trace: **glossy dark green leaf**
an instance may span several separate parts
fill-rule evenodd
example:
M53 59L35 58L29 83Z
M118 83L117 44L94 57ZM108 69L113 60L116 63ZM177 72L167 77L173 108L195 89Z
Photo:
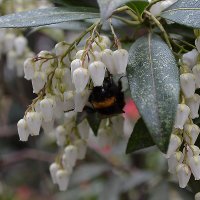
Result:
M1 16L0 19L0 28L4 28L29 27L43 26L45 25L54 24L64 22L80 20L94 18L98 18L99 14L97 9L81 7L51 7L53 8L37 9L29 11L21 12L9 15Z
M154 141L153 141L147 128L142 118L140 118L136 124L134 128L133 132L130 137L127 145L126 152L127 154L145 148L155 145Z
M173 54L165 42L158 36L154 34L150 33L149 34L138 39L132 46L129 52L129 60L127 72L132 97L137 106L142 117L150 133L152 138L161 151L166 152L168 147L169 140L172 130L176 113L178 103L179 95L179 76L177 64Z
M137 3L138 9L142 9L141 8L139 4L140 4L142 5L144 1L148 1L146 0L131 0L133 1L129 0L97 0L98 3L100 8L101 14L102 19L106 19L110 17L115 9L131 1L132 2L139 2L139 3L138 5Z
M162 17L168 20L184 25L190 27L196 28L200 28L200 1L198 0L180 0L178 1L167 9L161 13L161 17Z
M98 131L101 123L101 119L100 115L96 112L92 112L94 113L88 113L87 118L89 124L95 136L99 135L98 134Z
M149 4L150 3L146 0L140 0L136 1L132 1L127 3L127 7L128 5L132 10L137 11L135 12L141 15L145 9Z

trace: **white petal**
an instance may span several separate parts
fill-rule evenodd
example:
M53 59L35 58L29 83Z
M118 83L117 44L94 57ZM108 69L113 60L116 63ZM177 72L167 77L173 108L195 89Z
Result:
M61 191L65 191L68 187L69 183L69 176L70 174L65 170L58 170L56 173L56 180L58 181L56 181L59 187L60 192Z
M102 86L104 80L105 74L105 69L106 67L103 62L99 61L94 61L96 62L92 62L89 66L88 69L94 85L94 87L98 86Z
M57 182L56 174L57 172L60 168L60 166L56 163L52 163L49 168L49 169L53 183L56 184Z
M55 131L56 139L58 147L59 146L64 146L66 142L66 131L64 127L60 125L60 126L57 127Z
M191 174L191 172L189 168L186 164L180 164L177 166L176 173L177 171L177 176L179 181L179 185L181 188L185 188L187 185L189 181Z
M118 74L122 74L126 73L126 69L128 61L128 51L124 49L120 49L113 52L113 57L116 71Z
M74 92L72 91L66 91L68 92L64 92L63 96L64 94L64 98L63 107L64 111L66 111L74 109L75 105L74 104Z
M74 97L75 106L75 110L73 111L78 112L82 112L83 110L83 109L88 101L89 96L90 94L89 90L86 90L81 93L76 93Z
M80 139L80 140L75 141L75 146L76 146L78 151L77 152L77 158L81 160L85 158L87 150L87 143L83 140Z
M185 124L184 127L184 132L183 137L184 135L184 140L189 144L194 144L196 141L200 132L200 129L197 125L193 124Z
M31 58L27 58L24 63L24 69L25 79L30 80L34 77L35 68L34 70L34 68L35 64L33 59Z
M200 180L200 156L196 155L188 158L190 168L195 178L195 180Z
M182 62L191 68L192 68L195 64L196 66L197 60L199 53L196 49L193 49L193 50L187 53L183 54L182 58Z
M200 96L198 94L194 94L191 98L187 99L186 100L186 104L189 106L190 110L190 117L193 119L200 117L199 116L198 112L200 104Z
M70 164L73 168L74 167L77 159L78 154L78 150L76 146L72 145L68 145L64 150L64 155L65 155L67 160Z
M49 122L47 122L43 121L42 123L42 127L45 134L48 134L52 132L54 127L54 121L53 120Z
M83 139L87 140L89 136L89 134L90 128L88 122L85 120L83 120L79 125L78 123L78 127L79 133L82 139Z
M76 69L73 73L73 79L77 94L78 93L79 93L83 92L89 80L89 74L87 69L81 67L81 68Z
M187 105L183 104L178 104L178 106L176 116L174 127L179 129L183 129L183 127L187 120L190 113L190 109Z
M17 125L19 137L21 141L27 141L29 136L29 132L26 120L24 119L22 119L18 121Z
M195 92L196 87L195 86L195 76L191 73L185 73L181 75L180 76L180 82L181 88L186 98L189 98L193 96Z
M195 194L195 200L200 200L200 192L199 192Z
M20 36L16 38L15 38L14 42L14 46L18 56L21 56L24 52L27 45L27 40L24 36Z
M200 88L200 64L198 64L194 66L192 70L195 77L196 88Z
M168 162L168 169L169 167L168 171L173 174L177 173L176 172L176 168L178 164L182 163L182 162L184 158L184 156L182 152L180 151L174 153L169 157Z
M195 45L199 53L200 51L200 37L197 37L195 41Z
M73 80L73 74L75 70L82 67L82 61L80 59L76 59L72 61L71 64L71 72L72 82Z
M46 75L42 72L37 72L34 74L34 78L32 80L33 91L34 93L38 93L44 86L46 82Z

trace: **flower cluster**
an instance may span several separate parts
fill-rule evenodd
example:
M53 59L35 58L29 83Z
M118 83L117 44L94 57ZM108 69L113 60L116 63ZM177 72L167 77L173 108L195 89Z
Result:
M192 173L194 176L195 180L200 180L200 151L199 147L195 145L197 139L200 132L200 128L195 124L193 123L193 119L198 118L200 114L198 114L200 103L200 96L194 91L200 87L200 65L198 59L200 52L195 49L183 55L181 63L181 73L180 78L181 94L182 100L180 104L178 105L175 123L173 132L171 136L169 147L167 155L168 158L169 172L177 175L179 182L180 187L182 188L186 187ZM199 51L199 40L197 37L196 42L196 47Z
M23 67L24 60L28 57L33 57L34 53L29 48L27 39L23 36L23 30L5 29L1 29L0 32L0 56L6 55L6 65L8 69L12 71L15 70L18 77L22 77L24 76ZM28 4L27 4L25 0L22 0L18 1L10 0L9 3L6 1L2 1L1 0L0 5L2 13L1 14L3 15L15 12L18 12L31 9L38 8L44 8L51 5L47 0L37 1L30 0Z
M20 141L27 141L29 136L35 136L39 135L41 126L45 132L53 131L58 146L62 149L57 159L50 167L50 172L54 183L58 184L60 190L66 190L68 185L70 175L77 160L85 157L87 146L87 141L90 130L88 123L85 119L77 125L76 117L78 113L82 112L86 104L90 107L88 100L92 87L102 86L105 77L112 75L125 74L128 60L128 52L124 49L119 48L113 52L110 48L111 46L111 40L106 36L97 34L99 35L89 37L84 48L77 51L73 42L71 45L65 42L61 42L57 44L52 52L42 51L35 57L26 59L24 63L24 70L25 78L32 81L33 90L38 96L28 108L23 119L19 120L17 125ZM103 123L99 131L99 141L104 145L113 140L111 135L112 131L116 131L110 123ZM58 126L54 129L54 124L55 120L60 118L64 119L62 124Z

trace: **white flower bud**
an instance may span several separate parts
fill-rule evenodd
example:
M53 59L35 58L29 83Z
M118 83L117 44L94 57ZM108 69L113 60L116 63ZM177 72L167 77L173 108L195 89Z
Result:
M199 53L196 49L193 49L193 50L184 54L183 54L182 58L182 62L191 68L195 65L196 65L197 61L197 60Z
M198 94L194 94L191 98L187 99L186 100L186 104L189 106L190 110L190 117L193 119L200 117L199 116L198 112L200 104L200 96Z
M60 126L57 127L55 131L56 139L58 147L59 146L64 146L66 142L66 131L64 127L60 125Z
M65 170L58 170L56 173L56 180L58 181L56 181L59 187L60 192L61 191L65 191L68 187L69 183L69 176L70 174Z
M87 56L86 54L86 56L83 64L82 61L81 62L81 66L85 67L83 68L88 68L88 63L89 65L90 60L94 60L91 54L89 52ZM75 55L76 59L80 59L81 60L82 56L85 51L86 50L80 50L76 53L76 57Z
M41 127L42 119L41 114L36 112L28 112L26 116L26 119L28 127L32 136L35 136L39 135L40 127Z
M9 69L13 70L16 65L17 55L15 51L12 50L8 52L7 57L7 65L8 69Z
M184 147L183 152L185 157L186 156L189 158L195 155L200 155L200 151L199 147L198 147L194 145L186 145L188 146Z
M189 181L191 174L191 172L189 168L186 164L179 164L176 169L177 175L179 181L179 185L181 188L185 188L187 185Z
M187 120L190 113L190 109L187 105L183 104L178 104L178 106L176 116L174 127L179 129L183 129L183 127Z
M199 53L200 53L200 37L197 37L195 41L195 45Z
M78 93L79 93L83 92L89 80L89 74L87 69L81 67L81 68L76 69L73 73L73 79L77 94Z
M56 174L57 172L60 168L60 166L56 163L55 162L51 164L49 168L50 173L53 183L56 184L57 182Z
M33 59L31 58L27 58L24 62L24 72L25 76L24 77L25 79L30 80L34 77L34 73L35 71L34 66L35 64Z
M176 136L178 135L172 134L170 140L168 149L167 154L167 158L169 158L180 146L182 142L180 138L181 137Z
M73 167L70 163L67 156L64 154L62 156L62 165L65 170L70 174L72 173L73 169Z
M55 105L55 100L52 98L46 98L40 101L40 108L42 116L43 116L43 120L46 122L52 121L53 120Z
M122 74L126 73L126 69L128 62L128 51L124 49L120 49L113 52L113 58L115 66L116 71L118 74Z
M98 86L102 86L104 79L105 75L105 71L106 67L103 62L99 61L94 61L96 62L92 62L89 66L88 69L94 85L94 87Z
M200 156L198 155L194 155L196 156L188 157L188 159L189 165L192 172L194 176L195 180L200 180Z
M4 51L7 52L13 49L15 37L16 37L15 34L11 33L7 33L5 36L4 43Z
M79 132L79 133L82 139L83 139L87 140L89 136L89 134L90 128L88 123L87 120L83 120L79 125L78 123L78 127L77 125Z
M168 162L168 169L169 167L168 171L173 174L177 173L176 172L176 169L177 165L183 162L184 156L182 152L180 151L174 153L169 157Z
M97 38L98 43L102 43L105 44L105 48L110 48L111 44L111 42L109 38L110 37L104 36L106 35L101 35L101 36Z
M81 93L76 93L74 97L75 108L74 111L77 112L82 112L84 107L88 101L89 96L90 94L89 90L86 90Z
M200 200L200 192L199 192L195 194L195 200Z
M82 67L82 61L80 59L76 59L72 61L71 64L71 74L72 80L74 83L73 78L73 74L75 70Z
M185 74L181 74L180 77L180 85L183 92L186 98L189 98L193 96L195 92L196 87L195 86L195 76L191 73L183 73Z
M81 59L82 56L84 52L84 50L79 50L78 52L77 50L76 56L75 54L76 59Z
M114 65L113 55L113 51L109 49L105 49L105 50L101 52L101 58L102 62L106 65L106 67L111 74L116 74L115 63Z
M17 124L18 132L20 141L27 141L29 136L29 131L27 123L28 122L24 119L20 119Z
M34 93L38 93L44 86L46 82L46 77L45 73L41 72L36 72L34 75L34 76L32 80L33 91Z
M193 73L195 77L196 88L200 88L200 64L195 65L192 69Z
M85 158L87 150L87 143L83 140L80 139L80 140L75 141L75 145L77 148L77 158L81 160Z
M78 150L76 146L72 145L67 146L64 150L64 155L65 155L67 160L72 167L74 167L77 159L78 154Z
M65 54L69 47L69 43L68 45L65 41L64 41L57 43L55 46L55 50L56 56L59 56L57 57L62 56Z
M184 127L184 132L183 137L184 135L184 140L189 144L193 144L195 143L200 132L200 129L197 125L193 124L185 124Z
M19 37L15 38L14 43L14 45L17 55L20 56L23 54L26 48L27 44L28 43L26 38L23 36L17 36Z

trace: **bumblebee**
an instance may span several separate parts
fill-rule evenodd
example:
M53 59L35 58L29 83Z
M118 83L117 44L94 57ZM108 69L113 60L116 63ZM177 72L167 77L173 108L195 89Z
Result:
M113 76L109 76L105 78L102 86L98 86L93 88L88 100L91 104L93 108L94 111L103 115L113 115L123 113L123 108L125 105L124 97L124 93L122 91L122 85L121 80L118 81L118 85L115 83L112 77Z

